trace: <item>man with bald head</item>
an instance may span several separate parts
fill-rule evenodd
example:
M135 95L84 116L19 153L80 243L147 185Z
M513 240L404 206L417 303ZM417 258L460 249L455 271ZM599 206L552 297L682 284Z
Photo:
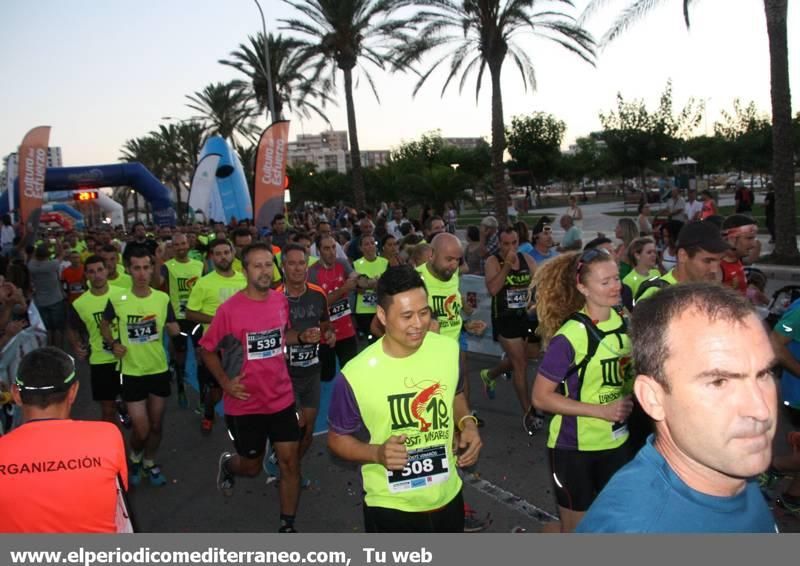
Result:
M432 251L431 259L417 268L426 286L429 304L432 311L432 318L438 322L440 334L451 338L458 342L460 347L460 367L465 367L466 349L466 341L463 337L461 312L463 303L459 287L459 269L463 255L462 243L455 235L444 232L434 235L431 241ZM480 518L472 508L465 504L465 531L471 532L483 530L488 526L488 520ZM468 379L462 377L464 398L469 399Z

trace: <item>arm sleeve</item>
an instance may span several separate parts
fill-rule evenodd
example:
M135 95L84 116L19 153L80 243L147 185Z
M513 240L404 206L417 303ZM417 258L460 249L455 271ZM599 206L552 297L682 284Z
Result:
M561 382L567 377L568 371L573 362L575 354L572 346L565 336L559 335L552 339L543 360L538 369L538 372L547 379L557 383Z
M353 434L363 428L364 424L352 389L343 374L339 373L334 382L328 418L329 428L338 434L345 435Z
M114 307L110 299L107 304L103 314L103 318L108 321L111 321L117 318Z
M176 322L177 320L173 307L171 302L169 302L167 306L167 313L166 322L169 323Z

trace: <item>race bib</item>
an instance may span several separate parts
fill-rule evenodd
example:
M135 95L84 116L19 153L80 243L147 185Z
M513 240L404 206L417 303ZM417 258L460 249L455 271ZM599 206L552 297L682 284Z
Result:
M628 435L628 428L627 421L623 423L612 423L612 439L617 440L627 435Z
M377 295L374 290L365 290L363 296L363 302L364 306L373 307L377 307L378 302L377 299Z
M83 285L80 281L76 283L71 283L69 286L69 291L72 293L81 293L84 289Z
M351 314L351 311L349 302L346 298L338 301L332 305L329 309L330 320L335 321L345 317Z
M291 346L289 349L289 354L290 358L289 363L290 366L303 368L310 367L319 363L318 351L319 349L317 344L306 344L304 345Z
M249 333L246 334L247 344L247 359L252 360L267 359L282 354L282 340L280 328L266 331Z
M134 323L129 323L127 326L128 339L131 344L141 344L156 341L159 339L159 333L156 324L156 319L153 318Z
M447 481L450 474L447 457L446 448L443 444L429 447L416 449L408 451L408 460L403 470L393 471L387 470L388 485L390 492L395 493L421 488Z
M522 289L507 289L506 293L507 307L510 309L521 309L526 308L528 299L528 290L524 288Z

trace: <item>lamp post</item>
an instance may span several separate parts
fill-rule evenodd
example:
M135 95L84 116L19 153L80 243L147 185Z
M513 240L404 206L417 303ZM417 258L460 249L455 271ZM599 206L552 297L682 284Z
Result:
M270 125L270 114L272 117L273 122L278 118L275 116L274 107L275 109L273 94L270 59L269 57L268 40L265 19L263 11L258 0L254 0L261 17L263 34L266 77L267 88L268 92L267 125Z

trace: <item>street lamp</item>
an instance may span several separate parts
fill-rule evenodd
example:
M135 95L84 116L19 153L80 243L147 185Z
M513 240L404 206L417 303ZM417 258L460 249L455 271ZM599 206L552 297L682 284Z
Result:
M263 34L265 66L266 74L266 80L268 92L267 126L270 122L270 114L272 117L273 123L276 119L274 108L275 108L273 94L270 59L269 57L268 40L264 14L259 2L259 0L254 0L261 17Z

